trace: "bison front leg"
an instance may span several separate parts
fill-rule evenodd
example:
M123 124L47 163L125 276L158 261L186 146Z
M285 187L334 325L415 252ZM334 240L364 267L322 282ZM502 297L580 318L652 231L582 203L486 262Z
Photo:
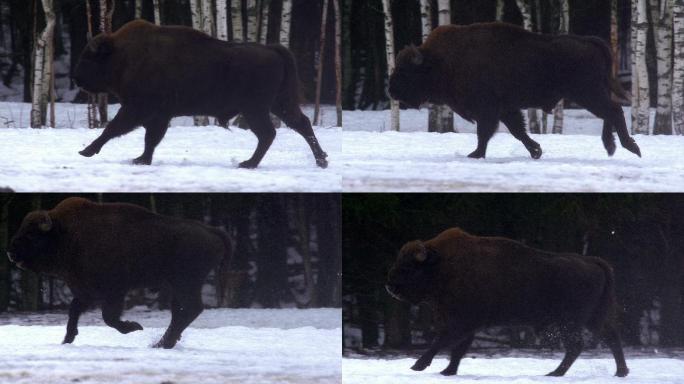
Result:
M476 150L469 154L468 157L477 159L486 157L486 152L488 143L494 134L498 126L498 116L484 116L477 119L477 130L478 144Z
M78 330L77 328L79 319L82 312L87 308L87 304L81 299L74 297L70 303L66 333L66 334L61 344L69 344L73 342L75 338L78 334Z
M132 163L138 165L151 165L153 156L156 147L163 138L168 128L170 122L170 118L164 116L154 118L144 124L144 127L146 131L145 136L145 145L143 154L137 158L133 159Z
M542 154L541 146L535 141L530 138L526 131L524 118L521 111L519 110L501 116L501 120L506 126L514 137L523 143L533 159L539 159Z
M102 306L102 314L105 324L115 329L121 333L126 334L134 331L143 330L143 328L139 323L130 321L122 321L120 318L123 310L124 296L108 298Z
M239 164L239 168L247 168L252 169L257 167L270 147L275 137L276 132L270 119L268 111L262 112L243 113L251 129L257 137L258 141L257 147L251 158Z
M417 371L421 371L430 366L432 361L437 353L442 349L454 343L462 340L462 337L455 337L455 332L442 332L436 336L428 350L421 356L411 368L412 370Z
M102 134L83 150L79 152L82 156L91 157L100 152L101 149L110 139L121 136L132 131L139 125L139 121L136 116L135 112L123 105L115 117L109 122L103 131Z
M449 365L442 371L440 373L445 376L457 375L457 373L460 362L463 357L472 343L474 338L474 333L472 333L463 340L462 342L458 343L452 347Z

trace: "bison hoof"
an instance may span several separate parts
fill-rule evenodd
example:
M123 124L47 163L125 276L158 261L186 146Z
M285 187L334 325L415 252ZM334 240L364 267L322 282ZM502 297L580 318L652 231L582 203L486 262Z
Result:
M430 364L430 363L421 362L419 359L411 368L412 370L417 371L422 371L426 369Z
M62 342L62 344L71 344L75 339L75 335L76 337L77 333L75 334L68 334L65 336Z
M616 373L615 376L620 377L625 377L628 375L629 371L629 369L625 367L626 368L619 368Z
M152 159L148 158L145 158L141 156L132 160L132 164L137 165L151 165Z
M485 158L485 153L484 151L476 150L475 151L469 154L468 157L471 158L476 159Z
M79 154L85 157L91 157L100 152L93 149L90 146L78 152L80 153Z
M119 329L121 333L125 334L137 331L143 330L143 328L139 323L135 322L124 322L124 325Z
M157 342L153 347L155 348L172 349L175 345L176 343L177 342L166 338L163 338Z
M614 154L616 150L616 146L614 142L608 141L606 142L604 142L604 148L606 149L608 156L612 157Z
M257 168L258 164L256 162L249 160L246 161L242 162L239 164L239 168L252 169L253 169Z
M630 141L626 143L623 143L623 147L629 151L641 157L641 153L639 147L633 139L630 139Z
M528 149L532 158L536 160L542 157L542 151L541 147L533 147Z
M447 368L440 372L441 375L446 376L453 376L457 374L457 369L455 369L447 367Z
M327 168L328 164L328 160L327 162L326 158L317 158L316 161L316 163L319 167L324 169Z
M564 372L559 372L558 370L554 370L546 375L546 376L559 377L563 376L564 374Z

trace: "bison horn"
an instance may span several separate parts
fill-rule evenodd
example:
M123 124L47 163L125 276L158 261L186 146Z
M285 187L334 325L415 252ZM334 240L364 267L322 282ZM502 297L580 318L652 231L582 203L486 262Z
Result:
M49 232L52 228L53 224L51 219L49 215L46 210L46 212L44 212L44 221L40 223L39 227L41 231L45 232Z
M417 252L415 255L415 259L419 262L425 262L427 258L427 251L425 245L421 242L419 242L419 247Z

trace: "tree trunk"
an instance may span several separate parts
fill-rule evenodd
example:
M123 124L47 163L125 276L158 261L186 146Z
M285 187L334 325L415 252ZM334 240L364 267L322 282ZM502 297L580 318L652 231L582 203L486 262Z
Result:
M242 0L231 0L231 16L232 38L235 41L244 41L244 33L242 11Z
M39 128L47 125L47 104L48 104L53 67L54 37L55 17L53 0L42 0L42 4L46 19L46 26L39 36L35 34L33 69L33 87L31 117L31 128Z
M25 270L21 270L21 280L20 284L21 288L21 309L27 311L37 311L40 307L41 299L40 288L41 284L39 276L32 272ZM42 205L42 198L40 194L35 194L31 196L31 211L40 210Z
M672 49L673 39L672 30L673 26L672 15L672 10L670 4L670 0L650 0L651 12L651 19L654 31L656 46L657 70L657 108L654 125L653 134L672 134Z
M336 126L342 127L342 88L343 87L342 76L341 41L341 33L342 28L341 23L342 16L340 12L339 0L333 0L334 13L335 17L335 67L336 89L336 113L337 117Z
M281 21L280 30L280 34L279 38L280 44L286 47L289 47L290 39L291 14L292 4L292 0L283 0L282 3Z
M328 0L323 0L323 4L321 22L319 53L317 63L317 71L316 88L314 112L313 125L320 125L320 101L323 72L325 47L327 24L328 4Z
M257 7L256 0L247 0L246 3L247 25L247 41L252 42L257 42L258 34L258 29L257 14L258 12Z
M532 19L532 15L529 0L515 0L521 13L523 18L523 25L526 30L530 31L534 31ZM540 133L540 127L537 109L533 108L528 108L528 125L530 133Z
M391 0L382 0L383 10L385 17L385 30L387 73L388 78L393 73L395 66L394 32L392 12L391 11ZM399 102L391 99L390 104L391 113L390 116L390 125L392 131L400 131L400 117Z
M318 285L319 289L319 302L321 306L330 307L340 307L342 278L342 263L340 243L341 231L341 198L339 194L315 194L314 200L316 209L315 209L319 259Z
M160 5L160 0L153 0L154 23L157 25L161 25Z
M217 38L224 41L228 41L228 35L227 4L226 0L216 0L216 30Z
M649 113L650 107L648 75L646 61L646 48L648 28L647 11L647 4L646 0L636 0L636 19L637 17L636 29L637 33L634 50L635 51L636 69L632 71L635 77L638 84L637 94L635 98L633 95L633 101L636 100L636 121L632 128L632 134L649 134Z
M422 37L421 41L424 42L429 35L432 29L432 17L431 0L420 0L421 14L421 25Z
M112 34L112 19L115 6L114 0L109 1L107 0L100 0L100 29L101 33ZM100 126L106 126L108 119L108 94L105 92L97 94L97 109L99 113L99 120Z
M135 6L134 15L135 19L137 19L141 18L142 14L142 0L135 0L135 3L134 8Z
M559 14L560 18L559 23L559 34L565 34L569 33L569 0L560 0L560 10ZM564 101L562 98L557 104L553 111L554 117L554 121L552 131L553 134L563 134L564 108Z
M454 126L454 118L453 113L448 106L440 105L431 105L429 110L428 129L429 132L438 132L442 133L455 131ZM438 0L437 4L438 6L438 25L446 25L451 24L450 0Z
M674 111L673 110L674 124L674 132L680 135L684 135L684 0L674 0L673 11L674 37L674 58L673 81L673 91L672 95Z
M258 208L258 226L259 230L258 247L258 256L256 286L257 301L265 308L279 308L282 301L289 301L292 297L287 293L291 293L288 283L287 258L287 230L288 226L283 195L275 194L265 194L260 197Z
M505 8L505 1L503 0L497 0L496 9L496 21L503 21L504 14Z
M261 5L262 3L262 10L261 14L260 25L259 40L261 44L268 44L268 30L270 10L270 0L262 0Z
M0 312L4 312L8 309L10 300L11 280L11 269L9 259L3 256L0 260L0 282L3 282L0 286ZM0 197L0 253L6 254L9 238L9 205L13 197L9 194L2 194Z
M204 12L205 7L203 3L211 0L190 0L191 16L192 23L193 29L201 31L205 31L205 24L207 20L204 16ZM196 115L198 116L193 116L193 121L195 126L205 126L209 125L209 120L208 116Z

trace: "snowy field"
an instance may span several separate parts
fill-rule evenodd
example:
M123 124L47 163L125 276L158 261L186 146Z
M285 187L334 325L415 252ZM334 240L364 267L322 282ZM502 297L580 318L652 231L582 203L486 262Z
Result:
M340 383L341 312L337 309L315 309L307 310L217 309L204 311L183 334L183 338L175 348L170 350L157 349L149 347L161 337L170 318L168 312L134 310L124 312L123 318L140 322L145 330L124 335L104 325L98 312L85 313L80 323L79 334L72 345L60 345L66 325L66 313L47 315L29 315L3 314L0 318L0 383L164 383L168 384L259 383Z
M144 146L144 129L140 129L108 143L99 154L91 158L82 157L78 153L101 133L101 129L87 129L85 105L61 103L56 106L56 129L29 129L30 104L5 102L0 104L0 187L8 187L16 191L45 192L148 192L182 191L193 192L339 192L341 188L341 128L334 127L335 117L334 108L323 107L323 123L315 131L321 145L328 155L329 167L325 169L318 168L308 146L300 135L287 128L278 129L276 139L257 170L237 169L238 163L251 157L257 145L257 140L253 132L234 127L229 130L217 126L193 127L191 118L174 118L166 135L157 149L151 166L133 166L130 161L142 153ZM109 114L111 120L119 106L111 105ZM311 108L305 108L306 115L312 116Z
M455 116L455 125L460 133L445 134L426 133L428 109L401 111L401 132L389 132L389 111L345 111L341 159L344 191L468 191L472 192L507 191L573 192L582 191L611 192L684 191L684 136L634 136L644 156L640 158L619 146L613 158L607 156L599 135L602 128L602 121L584 110L566 110L564 135L531 135L542 147L544 153L540 160L531 159L527 150L502 127L489 143L487 158L477 160L466 157L476 146L475 126ZM626 107L625 114L630 127L630 110ZM549 127L554 122L550 116Z
M614 378L615 366L613 358L588 358L581 355L563 378L543 376L556 368L563 357L559 354L553 358L508 357L494 358L465 358L461 361L458 376L446 378L438 373L448 365L448 360L444 358L436 358L424 372L415 372L410 369L414 362L415 358L407 359L381 360L375 359L343 359L342 366L343 384L421 384L425 383L494 384L573 383L596 384L620 383L643 384L680 384L684 382L684 360L669 358L639 358L631 359L627 352L627 362L631 374L626 378Z

